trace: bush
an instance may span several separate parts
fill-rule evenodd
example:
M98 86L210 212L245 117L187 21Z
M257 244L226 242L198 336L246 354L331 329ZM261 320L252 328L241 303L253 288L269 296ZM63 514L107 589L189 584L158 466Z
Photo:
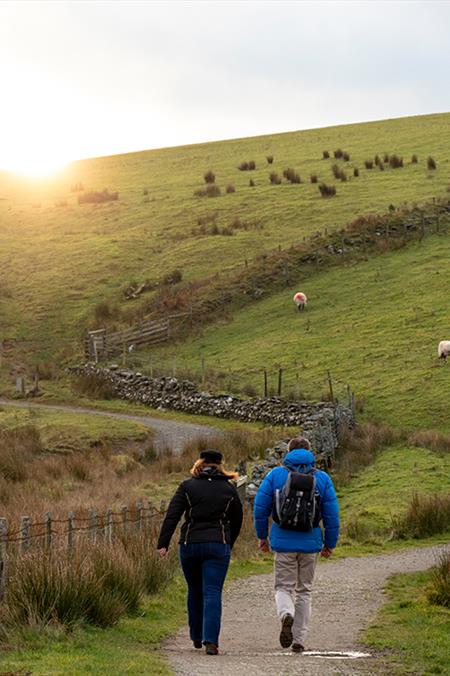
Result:
M256 169L256 165L255 161L249 161L248 166L249 164L249 170L254 170Z
M341 182L345 182L347 181L347 177L346 173L342 170L341 170L339 178L340 178Z
M318 187L322 197L328 197L335 196L336 194L336 190L335 186L330 186L324 183L320 183Z
M333 164L335 165L332 165L331 170L334 177L334 178L339 179L340 177L341 170L339 166L337 164Z
M254 160L250 161L243 162L239 165L238 169L242 171L255 170L256 168L256 164Z
M378 166L380 171L384 171L385 168L383 163L381 161Z
M228 184L226 187L226 193L228 194L235 193L236 191L235 186L232 184Z
M289 182L293 184L297 184L301 183L301 180L299 175L294 169L290 168L287 169L283 171L283 175Z
M358 177L359 175L359 169L355 167L353 171L353 173L354 177Z
M411 158L411 163L413 164L417 164L418 162L418 156L415 154L413 154Z
M273 164L274 157L271 155L266 157L267 163L271 165L272 164Z
M310 181L313 185L314 184L318 182L318 176L315 174L311 174L310 177Z
M166 286L173 285L178 283L182 281L183 274L181 270L179 269L174 269L173 271L165 275L162 280L162 284Z
M429 156L427 159L427 166L428 170L435 170L437 167L436 161L432 158L434 157Z
M324 150L323 153L323 159L328 159L330 158L330 154L328 150Z
M110 201L117 201L119 198L119 193L117 192L110 193L107 188L102 191L90 191L78 196L78 204L89 203L102 203Z
M343 153L342 149L338 148L338 149L334 151L334 157L337 159L339 159L343 157Z
M95 305L94 310L94 316L97 321L102 321L110 319L114 316L115 312L114 310L107 301L101 301Z
M221 193L220 189L217 185L213 184L209 184L206 188L206 196L211 197L216 197L220 195Z
M269 176L270 183L274 185L278 185L281 184L282 181L278 174L274 172L272 172Z
M381 164L381 159L379 155L377 153L374 158L374 163L377 167L378 166Z
M343 160L347 162L350 161L350 154L347 152L343 152L342 157Z
M250 179L249 182L249 187L255 187L255 183L253 179Z
M214 184L215 182L215 174L210 170L208 170L204 175L204 180L206 184Z
M398 156L394 154L390 156L389 161L389 166L392 168L402 168L403 166L403 158Z
M431 587L427 594L428 599L431 603L449 608L450 608L450 548L438 554L437 566L433 568L431 576Z
M408 508L405 514L401 518L394 519L393 526L395 536L399 539L410 538L423 538L431 536L435 534L444 533L450 530L450 495L446 493L423 496L415 492L412 497Z
M389 163L389 160L390 158L388 153L384 153L383 160L384 164Z
M367 160L364 162L366 169L370 170L373 169L374 163L373 165L373 160Z

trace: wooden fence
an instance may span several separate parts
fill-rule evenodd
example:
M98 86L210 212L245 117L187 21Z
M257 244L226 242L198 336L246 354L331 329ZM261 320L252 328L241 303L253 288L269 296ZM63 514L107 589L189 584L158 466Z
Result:
M81 516L69 511L67 518L54 518L50 512L46 513L41 521L35 522L28 516L21 516L20 525L16 530L10 528L6 518L0 518L0 599L3 597L8 579L8 561L11 557L25 554L33 549L56 550L72 550L82 540L94 543L101 542L112 543L115 536L134 533L148 535L150 529L158 527L166 509L166 501L161 501L159 508L150 503L139 501L131 506L123 505L119 512L108 507L103 513L91 508Z
M85 356L88 361L98 362L112 356L129 353L141 346L161 343L169 340L176 324L177 329L181 323L190 317L190 312L172 314L160 320L144 319L140 324L120 331L109 332L105 329L89 331L84 340L84 346Z

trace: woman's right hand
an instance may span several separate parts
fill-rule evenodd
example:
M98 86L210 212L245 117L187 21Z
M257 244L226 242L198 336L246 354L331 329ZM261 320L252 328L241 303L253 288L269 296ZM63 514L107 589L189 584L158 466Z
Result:
M160 558L164 558L167 556L168 550L168 549L163 547L163 548L158 549L158 553L160 557Z

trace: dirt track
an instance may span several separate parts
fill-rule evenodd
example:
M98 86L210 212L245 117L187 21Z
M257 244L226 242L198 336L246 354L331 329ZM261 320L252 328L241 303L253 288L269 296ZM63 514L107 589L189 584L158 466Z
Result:
M278 642L279 626L274 607L272 575L258 575L232 583L225 594L221 644L222 655L211 657L193 649L185 626L167 645L164 652L175 674L186 676L260 676L264 674L276 676L298 674L315 676L326 674L376 674L384 671L382 657L374 654L369 657L354 659L332 659L305 654L297 655L281 648ZM358 640L360 632L367 626L385 599L382 587L387 577L393 573L423 570L433 565L437 548L415 548L393 554L344 559L322 563L317 568L313 597L313 615L306 647L307 651L354 651L369 652Z

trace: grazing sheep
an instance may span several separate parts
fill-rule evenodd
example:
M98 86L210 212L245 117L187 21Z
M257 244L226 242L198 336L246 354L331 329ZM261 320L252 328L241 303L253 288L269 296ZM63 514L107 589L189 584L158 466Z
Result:
M446 360L447 358L450 354L450 341L448 340L443 340L445 341L440 341L438 347L438 356L441 360L442 359Z
M297 307L298 311L303 311L305 308L307 303L307 299L306 295L302 292L298 292L294 295L293 300Z

